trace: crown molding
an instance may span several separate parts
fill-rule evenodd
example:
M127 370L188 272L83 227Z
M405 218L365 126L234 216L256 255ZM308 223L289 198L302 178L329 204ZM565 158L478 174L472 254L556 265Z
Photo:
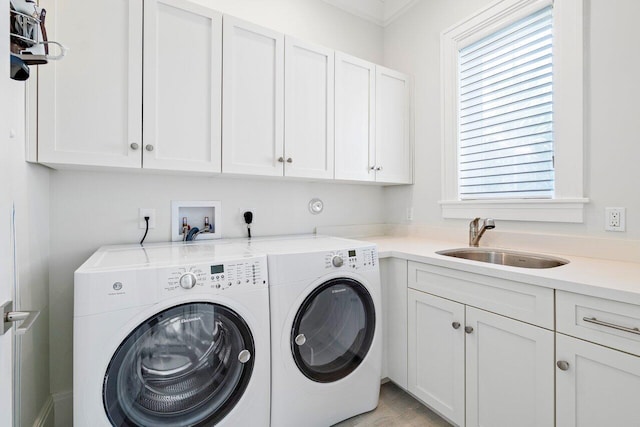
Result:
M402 15L413 6L421 0L324 0L325 2L361 18L371 22L379 26L385 27Z

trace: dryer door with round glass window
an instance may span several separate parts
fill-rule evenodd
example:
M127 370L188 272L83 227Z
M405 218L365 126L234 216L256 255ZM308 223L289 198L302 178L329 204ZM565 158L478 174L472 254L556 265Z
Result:
M291 346L294 359L301 372L313 381L326 383L336 381L347 376L358 367L369 351L375 331L375 310L372 298L364 285L355 280L347 278L337 278L324 283L314 290L305 300L298 311L294 321L291 336Z
M239 400L248 385L252 372L255 353L253 337L246 322L235 312L221 305L210 303L190 303L173 307L158 313L141 324L124 340L113 356L106 372L103 385L103 402L110 421L114 426L196 426L213 425L226 416Z

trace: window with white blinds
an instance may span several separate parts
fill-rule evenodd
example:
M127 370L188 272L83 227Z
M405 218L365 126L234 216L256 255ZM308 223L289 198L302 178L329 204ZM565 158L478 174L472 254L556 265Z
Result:
M458 54L459 74L458 125L458 186L460 199L553 198L554 192L553 99L552 9L550 5L459 50Z

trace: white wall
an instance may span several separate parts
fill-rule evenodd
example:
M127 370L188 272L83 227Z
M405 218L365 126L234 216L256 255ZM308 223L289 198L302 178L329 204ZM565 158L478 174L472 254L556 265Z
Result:
M157 215L156 228L148 233L147 242L170 240L170 200L221 200L224 237L238 237L246 235L241 213L249 209L254 212L253 236L296 233L312 233L316 226L381 223L383 219L383 189L374 186L300 182L281 179L215 178L152 175L144 173L53 171L51 185L51 267L50 271L51 333L51 388L54 393L64 393L72 389L72 345L73 271L98 247L107 244L137 243L143 232L138 227L138 208L155 208ZM346 13L319 0L198 0L221 11L300 38L373 61L381 62L383 49L381 28ZM318 216L308 213L307 204L312 197L320 197L325 203L325 211Z
M640 115L640 84L637 77L640 73L640 56L634 54L638 37L636 21L640 13L640 3L636 0L585 0L586 11L585 24L585 80L586 108L585 133L586 195L592 202L585 207L585 222L581 224L514 222L499 221L498 228L503 230L526 231L617 239L640 239L640 200L636 186L640 179L640 139L637 135L637 119ZM447 227L464 228L467 221L442 219L438 202L441 198L440 62L439 39L441 31L457 23L472 13L491 2L487 0L424 0L384 30L385 65L413 74L415 78L415 134L416 184L410 187L390 187L385 190L386 220L390 223L405 223L406 207L414 206L414 223ZM627 233L604 232L604 210L607 206L627 208Z

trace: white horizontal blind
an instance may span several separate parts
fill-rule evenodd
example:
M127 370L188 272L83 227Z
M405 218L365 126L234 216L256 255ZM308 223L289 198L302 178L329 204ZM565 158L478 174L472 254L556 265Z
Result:
M460 199L553 198L554 189L553 144L552 21L552 7L549 6L460 50L459 55L459 115L458 178Z

